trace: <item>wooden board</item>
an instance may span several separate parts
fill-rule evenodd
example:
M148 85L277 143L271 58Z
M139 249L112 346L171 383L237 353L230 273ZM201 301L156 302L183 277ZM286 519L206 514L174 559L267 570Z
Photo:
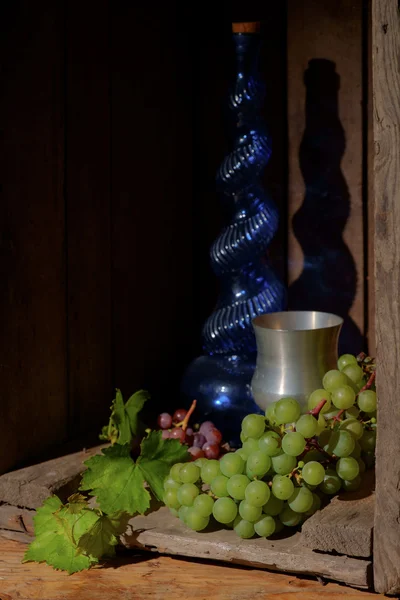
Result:
M374 539L374 578L377 591L389 594L398 594L400 589L400 441L398 429L400 376L399 365L400 339L400 204L399 200L400 180L400 74L398 66L398 57L400 53L400 32L398 3L391 0L373 0L372 11L373 49L374 138L375 158L374 169L375 225L376 336L377 345L378 429L376 467L377 488Z
M370 557L372 553L372 539L375 504L374 494L362 498L354 499L336 496L324 510L318 512L305 522L302 528L302 537L304 544L313 549L325 552L334 552L356 557Z
M116 600L186 600L190 598L194 600L248 600L272 598L276 600L353 600L378 600L383 597L332 583L324 585L313 578L308 579L251 568L230 567L208 562L195 562L163 556L152 556L147 553L133 552L115 559L109 568L100 567L71 576L42 564L29 563L20 564L26 547L14 541L5 540L0 537L0 600Z
M343 582L356 587L367 588L370 584L370 573L371 563L367 560L355 559L343 556L335 556L313 552L302 544L300 532L287 538L272 540L260 539L250 540L242 540L231 530L218 529L214 531L196 532L190 530L178 519L172 515L165 506L145 516L137 516L130 520L128 533L123 537L123 542L128 548L137 547L162 553L189 557L204 558L248 565L269 569L302 574L311 574Z
M340 344L340 351L359 352L364 346L364 285L362 168L363 152L362 109L362 0L339 0L335 2L322 2L318 0L288 0L288 59L289 211L289 305L291 309L321 310L349 316L343 328Z
M18 2L2 2L0 8L0 53L2 57L2 88L0 96L1 164L0 239L0 369L1 391L0 414L0 473L29 458L37 456L46 448L65 439L67 418L65 268L65 210L63 198L64 156L63 66L64 62L63 20L63 3L46 0L32 2L22 0Z
M35 514L35 510L30 510L4 504L0 505L0 530L4 531L5 530L22 533L26 535L25 541L29 541L28 537L33 537L34 533L33 518Z
M58 458L2 475L0 479L0 502L15 506L32 509L38 508L49 495L57 494L64 502L68 496L77 491L81 474L85 469L83 462L99 452L103 446L97 447Z
M109 46L109 4L107 0L79 2L74 0L66 3L66 79L67 83L66 108L66 153L65 194L68 231L67 241L68 349L69 433L75 436L90 429L96 430L107 421L108 410L112 400L111 369L111 289L110 256L110 89Z

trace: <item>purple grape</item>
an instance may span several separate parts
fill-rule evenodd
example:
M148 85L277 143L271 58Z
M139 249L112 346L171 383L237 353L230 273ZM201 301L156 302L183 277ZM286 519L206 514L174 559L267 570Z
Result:
M207 441L205 436L201 433L195 433L194 436L193 447L195 447L202 448L202 447L206 442Z
M213 428L208 430L205 433L206 440L210 443L219 445L220 444L222 440L222 436L221 432L217 429Z
M162 439L167 439L171 437L170 435L170 431L168 429L164 429L163 431L162 429Z
M215 428L215 425L210 421L206 421L202 423L199 429L199 433L202 433L204 436L208 430Z
M203 458L205 455L202 449L197 447L192 447L188 449L188 452L192 455L193 459L194 460L198 458Z
M168 413L161 413L158 418L157 422L159 427L164 430L170 428L172 424L172 418L170 414Z

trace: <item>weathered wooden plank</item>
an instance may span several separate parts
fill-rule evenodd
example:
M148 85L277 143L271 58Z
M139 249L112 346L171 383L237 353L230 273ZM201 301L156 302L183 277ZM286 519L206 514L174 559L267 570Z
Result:
M66 3L66 70L67 84L66 107L66 211L68 227L67 249L68 303L69 429L74 436L89 429L97 429L105 421L112 396L111 373L111 279L110 256L110 133L109 2L105 0L80 2L74 0Z
M398 3L391 0L374 0L372 4L374 131L375 162L374 166L375 232L375 276L377 363L378 418L379 422L376 454L376 503L374 537L374 578L376 590L388 594L398 594L400 589L400 440L398 431L400 375L399 367L400 339L400 197L400 75L398 62L400 51L400 28Z
M34 509L40 506L49 495L56 494L63 500L73 493L77 491L81 474L85 469L83 462L92 456L99 453L105 444L91 449L78 452L5 474L0 477L0 502L15 506Z
M341 350L359 352L364 346L364 288L362 165L362 0L340 0L333 2L322 2L318 0L288 0L288 116L289 162L288 233L289 307L293 309L310 309L334 312L346 318L340 342Z
M375 503L374 494L366 497L353 500L345 497L337 497L332 500L329 505L306 521L302 527L302 538L306 546L312 549L327 552L334 552L356 557L370 557L372 553L372 538Z
M302 544L300 532L288 538L273 540L260 539L250 540L242 540L231 530L218 529L217 531L195 532L189 529L178 519L172 515L165 506L145 516L137 516L130 520L128 532L123 538L123 543L128 547L138 547L162 553L189 557L204 558L254 566L261 568L284 571L301 574L312 574L343 582L356 587L366 588L370 585L369 574L371 563L367 560L356 559L343 556L335 556L313 552Z
M0 7L0 53L2 57L2 88L0 96L1 164L0 239L0 369L1 391L0 414L0 473L27 459L38 455L51 445L62 442L66 436L67 406L66 385L65 239L65 211L63 195L64 153L63 66L64 62L63 37L63 4L46 0L32 2L22 0L18 2L1 2Z
M21 563L26 545L0 538L0 597L4 600L15 600L20 597L26 600L110 600L164 600L186 600L190 598L194 600L237 600L272 599L277 600L358 600L379 600L385 597L333 583L322 584L315 579L298 578L294 576L252 568L235 568L206 561L189 561L166 556L151 556L147 553L131 552L112 560L112 568L95 568L88 572L81 572L70 576L64 572L56 571L44 564Z
M0 529L24 533L32 537L34 533L33 521L33 517L36 511L16 507L5 504L0 506Z

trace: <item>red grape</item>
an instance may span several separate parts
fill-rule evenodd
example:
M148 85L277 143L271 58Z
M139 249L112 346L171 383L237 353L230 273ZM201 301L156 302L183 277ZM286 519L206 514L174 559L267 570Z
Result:
M161 429L168 429L171 427L172 423L172 418L170 414L168 413L161 413L158 417L157 421L158 425Z
M218 458L220 453L220 449L218 445L217 444L213 444L209 442L206 442L202 448L206 458L211 459L216 459Z
M182 443L184 442L185 438L185 433L182 429L178 427L179 428L175 428L171 431L170 436L173 439L177 439Z
M206 441L214 444L220 444L222 440L222 435L221 433L218 429L214 428L210 429L205 432Z
M162 431L162 439L167 439L171 437L170 431L167 429L163 430Z
M193 446L200 448L202 448L202 447L206 442L207 441L205 437L202 433L195 433L194 436Z
M214 424L210 421L206 421L202 423L199 429L199 433L201 433L206 436L206 432L211 429L215 428Z
M194 460L205 457L204 451L200 448L196 447L192 447L188 449L188 452L192 455L193 459Z
M175 411L172 418L173 422L174 423L178 423L184 420L185 417L187 413L187 410L183 409L179 409Z
M185 443L186 443L190 446L194 445L193 444L194 436L193 430L191 428L187 428L186 431L186 436Z

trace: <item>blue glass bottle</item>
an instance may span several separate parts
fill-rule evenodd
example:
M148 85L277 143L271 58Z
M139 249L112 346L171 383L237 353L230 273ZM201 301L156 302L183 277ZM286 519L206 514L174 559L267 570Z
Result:
M207 355L199 357L189 366L182 383L183 395L189 399L197 398L200 416L213 420L230 443L237 444L241 419L250 412L260 412L252 397L250 385L255 366L256 344L251 322L257 315L284 310L286 299L284 287L268 265L265 254L278 226L278 215L276 207L262 185L260 176L271 155L271 141L260 113L264 98L265 89L258 72L260 37L258 33L233 33L236 62L235 78L229 97L229 108L232 136L232 150L224 159L217 173L217 187L230 219L210 250L213 271L220 279L220 293L215 310L202 328L203 347Z

